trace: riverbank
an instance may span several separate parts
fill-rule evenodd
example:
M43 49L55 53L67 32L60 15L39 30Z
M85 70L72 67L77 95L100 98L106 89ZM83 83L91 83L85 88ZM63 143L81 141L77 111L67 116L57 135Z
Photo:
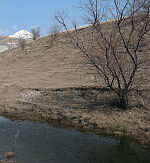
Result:
M3 116L9 117L10 119L39 121L48 123L58 127L73 128L84 131L93 132L95 133L118 137L126 137L140 143L146 144L150 144L150 110L149 106L150 102L150 91L145 91L135 92L131 93L130 98L133 103L127 111L119 109L114 105L115 95L106 88L90 87L71 88L53 89L39 89L21 88L14 85L12 86L8 86L0 97L1 97L0 114Z

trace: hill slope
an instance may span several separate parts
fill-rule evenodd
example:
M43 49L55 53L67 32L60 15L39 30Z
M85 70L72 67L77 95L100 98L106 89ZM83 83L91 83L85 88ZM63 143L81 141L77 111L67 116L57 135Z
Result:
M0 53L0 65L1 83L7 83L10 85L14 84L22 87L35 88L57 88L72 87L85 86L96 85L95 80L93 75L87 75L88 69L82 62L84 59L82 55L79 50L70 45L65 43L66 37L65 33L60 33L58 37L55 41L53 46L51 48L51 40L52 36L46 36L39 39L35 41L28 43L25 51L22 51L21 48L15 48L2 53ZM144 68L139 74L142 78L144 82L144 87L149 87L150 80L147 74L150 74L150 62L147 62ZM83 27L85 28L80 28L81 38L86 39L89 34L90 26ZM148 36L146 41L146 45L143 49L150 59L150 37ZM103 86L103 80L99 83ZM88 38L90 39L90 35Z
M27 45L27 50L22 52L20 48L15 48L0 54L0 65L1 81L10 84L15 84L22 87L47 88L59 88L66 87L87 85L91 85L95 84L94 79L90 76L86 78L83 78L83 74L79 68L79 64L81 57L81 55L78 50L68 45L61 44L61 39L65 39L60 34L59 38L58 38L60 42L55 42L54 46L49 48L50 40L50 36L47 36L28 44Z
M47 36L28 43L26 49L23 51L17 47L4 52L0 54L0 114L14 118L36 120L44 121L56 124L74 127L85 130L119 136L126 136L146 143L150 143L150 129L149 125L150 121L150 94L148 89L150 88L150 61L146 63L144 68L140 70L139 75L142 79L142 88L147 89L146 91L136 95L130 97L135 101L133 108L125 111L118 109L111 105L115 97L115 95L107 89L100 89L95 87L96 83L93 75L88 74L88 68L90 68L83 64L84 59L79 50L66 43L66 37L65 33L60 33L52 46L52 36ZM81 39L88 38L90 39L89 33L90 27L80 29ZM150 55L150 39L148 35L144 49L145 54ZM101 88L105 85L102 79L100 83Z

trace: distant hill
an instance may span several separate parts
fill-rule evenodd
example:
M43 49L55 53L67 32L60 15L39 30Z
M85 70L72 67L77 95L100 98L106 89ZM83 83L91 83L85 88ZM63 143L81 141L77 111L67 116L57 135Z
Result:
M7 36L0 36L0 41L4 40L5 39L9 37Z
M9 36L9 38L18 38L16 39L22 38L28 40L32 39L33 37L33 35L29 32L25 30L21 30L19 31L14 34Z
M28 41L32 40L32 34L29 32L25 30L21 30L12 35L8 36L0 36L0 52L6 51L7 50L18 46L18 39L22 38L27 40Z

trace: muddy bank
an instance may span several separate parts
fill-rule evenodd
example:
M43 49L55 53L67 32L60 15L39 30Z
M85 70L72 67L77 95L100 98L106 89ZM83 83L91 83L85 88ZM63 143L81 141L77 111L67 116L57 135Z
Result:
M150 110L149 106L150 102L150 91L141 91L130 97L133 104L129 109L125 111L117 108L114 104L115 97L114 94L105 88L91 87L74 88L52 89L38 89L22 88L14 86L9 86L5 89L1 95L0 114L8 117L12 119L25 120L32 120L36 121L47 122L55 126L75 128L80 130L94 132L100 134L110 135L118 137L127 137L138 142L143 143L150 144Z

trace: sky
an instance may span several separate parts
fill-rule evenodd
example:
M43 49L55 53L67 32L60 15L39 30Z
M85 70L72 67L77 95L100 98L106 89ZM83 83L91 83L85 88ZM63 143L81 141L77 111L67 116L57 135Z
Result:
M56 11L61 10L66 10L64 11L69 12L71 11L76 17L80 17L80 16L79 12L76 12L80 4L80 0L0 0L0 35L10 35L20 30L26 30L30 31L31 28L39 26L41 31L41 36L47 35L51 25L56 23L54 17Z

